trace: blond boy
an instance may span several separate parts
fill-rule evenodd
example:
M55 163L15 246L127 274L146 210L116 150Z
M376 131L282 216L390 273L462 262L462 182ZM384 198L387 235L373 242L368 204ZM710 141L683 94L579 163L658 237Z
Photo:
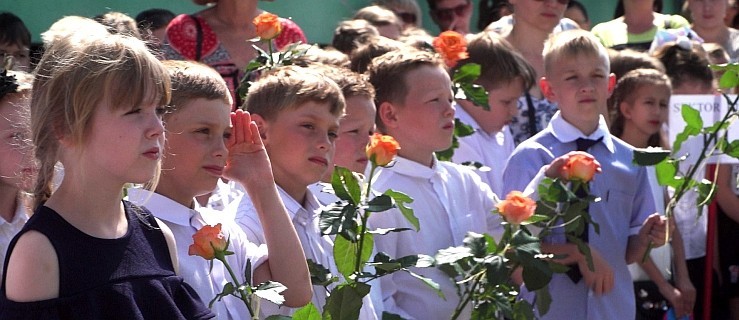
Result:
M455 110L452 103L451 81L442 61L431 53L410 49L389 52L373 60L369 69L370 81L375 88L378 111L376 124L381 132L395 137L401 148L395 163L392 167L380 169L372 185L379 192L389 189L404 192L414 199L411 206L420 222L420 232L408 231L389 234L374 238L377 252L384 252L395 258L416 254L434 255L438 250L461 245L467 231L497 233L499 222L490 212L498 199L472 170L455 164L438 161L433 153L449 148L452 142ZM446 299L440 299L435 292L417 279L405 272L400 272L381 278L385 310L408 319L443 319L451 316L459 300L453 282L439 269L429 268L415 271L439 283ZM371 215L370 224L376 228L412 227L397 210Z
M584 257L572 243L567 243L561 230L544 239L541 250L567 257L558 261L580 271L581 275L555 274L549 285L552 301L551 308L543 319L634 319L634 295L627 263L641 259L650 241L657 246L664 244L665 224L654 210L645 168L632 165L632 147L609 134L604 118L600 114L615 84L615 78L610 72L607 52L596 38L586 31L561 32L549 39L545 46L544 55L545 74L540 83L543 92L550 101L557 102L560 109L546 129L518 146L509 160L504 172L504 186L507 192L513 190L534 190L541 178L562 176L562 164L587 138L595 143L588 148L581 146L601 164L602 170L590 184L590 192L602 200L589 205L589 212L594 222L599 224L599 234L590 226L586 231L595 269L590 270ZM524 287L523 295L528 296Z

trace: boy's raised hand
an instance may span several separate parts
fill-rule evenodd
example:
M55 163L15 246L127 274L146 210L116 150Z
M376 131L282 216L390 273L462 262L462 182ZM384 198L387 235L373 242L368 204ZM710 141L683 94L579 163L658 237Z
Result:
M556 158L549 164L545 170L545 175L550 178L556 178L567 179L564 168L570 157L576 155L581 155L586 157L594 162L597 166L597 172L601 172L600 164L591 154L581 151L571 151L571 152Z
M257 127L256 123L253 122L249 113L241 110L237 110L231 113L232 132L226 144L229 151L226 164L223 175L227 179L234 180L243 184L245 188L249 189L250 182L257 183L263 183L266 181L273 183L274 179L272 174L271 165Z
M667 218L657 213L653 213L645 220L638 234L640 243L649 245L647 244L651 242L653 247L660 247L666 243L667 225Z

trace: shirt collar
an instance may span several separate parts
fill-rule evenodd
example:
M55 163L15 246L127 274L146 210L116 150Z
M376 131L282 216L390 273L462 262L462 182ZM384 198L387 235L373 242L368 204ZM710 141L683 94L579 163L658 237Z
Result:
M294 219L297 214L302 211L307 212L311 212L311 215L315 209L321 208L320 203L316 197L311 191L310 189L306 188L306 193L305 197L306 205L305 207L292 197L283 189L277 184L277 189L280 196L291 219Z
M445 171L443 167L439 165L439 162L435 155L433 157L432 167L428 167L424 165L414 161L398 156L395 159L395 164L387 169L395 172L401 174L413 177L428 179L438 174L443 174Z
M187 226L191 226L191 217L199 213L194 210L189 208L171 199L152 191L136 188L127 189L129 200L139 205L146 207L155 217L178 225Z
M560 111L557 111L548 125L548 129L560 142L565 143L573 142L579 138L583 138L595 140L603 137L602 141L605 146L611 153L615 152L613 141L604 118L601 114L599 118L598 126L592 134L586 135L574 126L568 122L561 116Z
M19 223L25 224L25 223L30 215L29 208L25 204L20 197L18 197L16 209L13 217L10 222L0 217L0 225L8 224L15 225Z

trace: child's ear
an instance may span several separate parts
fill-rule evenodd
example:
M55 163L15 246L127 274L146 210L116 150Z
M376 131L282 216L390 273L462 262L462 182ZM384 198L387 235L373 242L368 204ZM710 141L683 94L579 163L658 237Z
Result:
M631 112L631 108L629 104L626 102L624 101L619 103L618 107L621 113L625 119L631 119L632 117Z
M544 95L544 97L551 101L555 101L555 94L551 87L550 83L546 77L542 77L540 80L539 84L543 95Z
M615 88L616 83L616 81L617 83L615 74L611 73L609 74L608 85L608 97L610 97L613 92Z
M397 106L390 102L386 101L380 104L377 111L378 117L382 122L385 128L394 128L398 126L397 110Z
M258 128L260 135L261 138L264 144L268 143L267 142L267 134L268 124L260 115L256 114L251 114L251 120L255 122Z

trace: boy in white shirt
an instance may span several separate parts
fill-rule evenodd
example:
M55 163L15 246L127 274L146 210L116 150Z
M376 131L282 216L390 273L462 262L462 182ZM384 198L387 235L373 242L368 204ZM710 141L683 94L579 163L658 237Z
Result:
M378 113L376 124L380 132L395 137L401 148L393 167L379 168L372 186L379 191L390 189L406 193L415 200L410 205L421 223L419 232L409 231L392 233L375 238L376 250L395 258L417 254L434 255L438 250L461 245L468 231L498 235L503 231L499 224L499 218L491 213L498 198L472 170L456 164L438 161L433 153L450 148L454 126L454 111L450 78L440 58L430 53L416 50L404 49L375 58L369 68L370 81L375 88ZM385 310L408 319L443 319L451 316L459 300L452 280L437 268L413 270L440 283L445 300L440 299L434 291L406 272L397 272L381 278ZM412 227L396 209L371 215L369 223L375 228Z
M473 127L476 131L471 135L459 138L459 147L454 152L452 159L455 163L477 162L485 166L490 170L476 170L483 182L487 183L497 195L503 195L502 176L506 161L515 148L514 140L508 125L518 112L517 103L518 99L535 84L535 71L523 57L501 36L490 32L483 32L474 36L468 43L469 58L461 61L457 65L462 66L466 63L478 63L481 67L481 73L476 82L488 92L488 111L467 100L457 100L459 107L456 111L456 117L462 122Z
M261 132L265 147L271 160L275 183L300 239L305 256L331 270L333 275L339 275L333 257L333 242L330 237L322 235L318 225L322 205L308 187L321 179L332 167L336 140L339 128L339 120L344 114L345 100L339 87L334 81L309 68L284 67L262 77L250 87L244 106L251 113ZM250 240L258 244L264 242L264 226L256 218L252 203L248 197L244 197L239 205L236 220ZM321 313L327 297L325 288L315 286L312 301ZM360 315L360 319L377 319L369 297L365 297ZM262 306L264 315L277 314L290 315L294 310L287 308L278 309L273 305L266 303Z
M230 115L231 97L225 83L217 72L202 64L183 61L165 61L172 83L172 110L164 116L167 134L161 177L154 193L140 189L128 189L128 196L131 201L144 206L171 229L176 239L180 274L196 291L202 300L206 303L222 291L225 284L234 280L220 261L210 261L188 254L189 245L193 243L193 234L205 225L223 224L222 232L230 239L229 251L236 252L226 258L235 273L242 277L249 258L252 264L252 286L272 279L288 287L284 294L286 306L303 306L310 300L311 289L308 271L298 238L273 184L264 182L273 180L269 160L262 144L255 124L250 121L249 115L240 111ZM231 220L206 208L200 208L194 197L212 192L221 176L242 183L255 203L261 222L265 225L266 245L259 246L249 243L241 229ZM242 301L232 296L226 296L212 307L218 319L249 319L248 311ZM266 257L266 248L270 249L271 255Z

